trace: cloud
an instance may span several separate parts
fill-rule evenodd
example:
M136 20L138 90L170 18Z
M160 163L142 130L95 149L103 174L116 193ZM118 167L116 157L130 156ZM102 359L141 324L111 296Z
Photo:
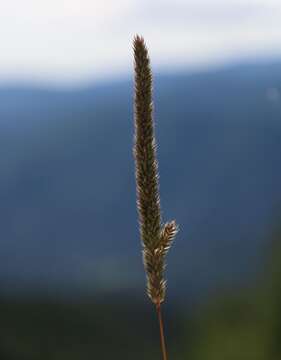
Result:
M149 45L154 67L198 66L211 64L240 57L279 53L280 49L281 27L280 19L281 13L281 2L273 0L153 0L106 0L102 1L92 0L9 0L0 4L1 19L0 32L1 53L0 62L0 78L34 78L53 81L81 81L130 72L132 64L131 43L133 35L138 32L144 35Z

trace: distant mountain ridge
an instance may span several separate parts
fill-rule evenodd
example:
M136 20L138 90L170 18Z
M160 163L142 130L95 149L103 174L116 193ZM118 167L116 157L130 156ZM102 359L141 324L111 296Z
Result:
M35 287L40 288L90 292L134 289L144 285L135 202L134 165L132 154L133 134L133 83L125 80L82 90L58 91L27 88L0 88L0 138L1 142L0 165L1 234L0 249L0 281L3 289L26 291ZM208 289L214 289L226 282L231 286L242 283L255 274L275 215L281 203L281 169L280 165L281 143L281 63L241 66L192 75L158 75L155 79L155 111L161 183L161 195L164 220L176 218L181 229L176 245L169 256L168 286L177 293L177 283L182 283L181 291L190 296L197 296Z

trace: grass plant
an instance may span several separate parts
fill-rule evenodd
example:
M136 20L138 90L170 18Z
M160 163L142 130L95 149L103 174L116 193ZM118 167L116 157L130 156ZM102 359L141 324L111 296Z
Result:
M143 248L143 260L147 281L147 294L156 307L159 323L161 345L163 360L167 360L167 352L165 343L163 322L161 312L161 305L165 299L166 287L166 280L164 279L165 261L166 256L171 246L178 231L178 227L175 221L173 221L162 224L160 202L158 165L156 153L156 144L154 126L152 91L152 74L148 52L146 45L143 38L137 35L134 39L133 45L134 53L135 86L134 109L135 138L134 151L136 174L137 207L139 216L140 232Z

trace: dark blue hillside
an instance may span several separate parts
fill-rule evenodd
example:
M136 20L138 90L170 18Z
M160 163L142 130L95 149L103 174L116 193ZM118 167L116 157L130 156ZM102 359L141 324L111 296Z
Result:
M67 91L56 91L18 87L0 90L0 170L0 280L4 291L26 291L39 289L51 291L76 292L120 291L142 287L144 283L135 205L134 164L132 154L133 134L132 83L124 81L112 84L103 84L83 90ZM164 220L176 218L181 228L176 244L169 257L168 277L170 288L193 296L226 282L231 286L243 283L256 272L272 223L281 203L281 64L243 66L194 75L179 74L155 77L155 110L161 183L161 195Z

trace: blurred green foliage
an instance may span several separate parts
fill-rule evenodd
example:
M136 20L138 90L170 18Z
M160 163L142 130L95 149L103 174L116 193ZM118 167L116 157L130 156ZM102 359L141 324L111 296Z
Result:
M191 354L190 358L194 360L218 360L222 359L233 360L275 360L281 358L281 231L278 231L274 239L270 248L270 253L263 269L251 288L235 291L231 294L226 294L214 297L198 314L196 318L196 324L198 331L198 335L192 345Z
M159 343L158 326L155 311L148 301L140 303L133 297L115 298L114 295L86 302L64 303L34 300L2 300L0 304L1 322L0 345L0 360L54 360L120 359L149 360L161 358ZM181 309L175 306L164 305L164 313L170 358L174 360L186 359L191 360L275 360L281 357L281 233L273 240L272 253L265 267L267 271L262 271L251 288L236 290L225 295L221 292L208 298L203 304L188 309Z
M104 359L110 359L113 355L115 359L155 359L159 356L158 329L156 314L150 303L140 304L135 300L127 303L118 301L117 303L109 302L106 298L98 301L92 301L88 303L63 304L38 301L24 301L18 302L2 301L0 305L1 321L0 360L32 360L38 359L43 360L48 359L57 360ZM172 345L183 332L178 326L181 322L180 317L171 317L169 308L166 313L167 326Z

